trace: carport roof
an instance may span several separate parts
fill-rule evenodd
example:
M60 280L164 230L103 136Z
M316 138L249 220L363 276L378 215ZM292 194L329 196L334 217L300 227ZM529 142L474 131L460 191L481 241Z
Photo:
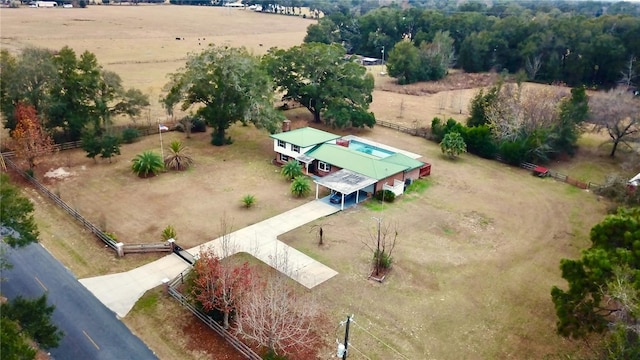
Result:
M377 182L377 180L354 172L346 169L342 169L334 173L314 180L314 182L332 190L340 192L344 194L349 194L364 188Z
M340 138L342 136L309 127L305 127L285 132L271 135L270 137L279 140L304 148L323 143Z

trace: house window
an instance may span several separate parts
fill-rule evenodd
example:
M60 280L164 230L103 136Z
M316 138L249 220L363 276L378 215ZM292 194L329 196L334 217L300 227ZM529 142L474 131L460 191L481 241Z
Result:
M325 162L319 161L318 164L318 169L322 171L329 172L331 170L331 166Z
M281 154L280 155L280 161L283 162L288 162L289 158L287 155Z
M293 152L300 153L300 147L296 145L292 145L291 148Z
M286 148L286 143L284 141L280 140L278 140L278 147Z

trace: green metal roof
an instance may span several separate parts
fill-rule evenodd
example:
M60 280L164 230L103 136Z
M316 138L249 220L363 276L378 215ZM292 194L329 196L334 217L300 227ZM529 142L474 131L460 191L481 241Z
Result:
M340 138L341 136L330 133L310 127L305 127L286 132L270 135L272 138L296 145L300 147L308 147Z
M405 166L407 170L411 170L422 167L424 163L409 157L401 153L396 153L388 157L381 159L381 161L400 165Z
M390 176L409 169L408 166L392 163L394 162L385 162L374 156L350 149L343 146L332 144L324 144L311 149L304 154L310 156L320 161L370 177L379 180L386 178Z

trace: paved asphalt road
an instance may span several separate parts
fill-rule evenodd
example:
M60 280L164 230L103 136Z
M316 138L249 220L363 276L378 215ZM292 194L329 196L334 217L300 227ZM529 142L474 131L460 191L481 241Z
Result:
M48 292L48 302L56 306L53 316L53 323L65 333L58 348L50 350L52 357L59 360L90 359L118 360L133 359L138 360L157 359L153 352L120 321L116 318L115 314L94 297L61 263L54 258L39 244L32 244L22 249L11 249L0 241L0 245L7 248L6 256L13 268L2 272L3 280L0 291L6 297L12 299L18 295L25 297L40 297L44 292Z

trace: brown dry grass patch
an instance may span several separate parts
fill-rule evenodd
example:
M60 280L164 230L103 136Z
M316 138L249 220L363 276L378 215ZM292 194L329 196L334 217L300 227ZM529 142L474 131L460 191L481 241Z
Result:
M526 171L469 156L453 162L443 158L437 145L384 129L377 129L365 135L386 143L422 154L433 164L432 184L422 195L408 194L377 213L361 206L323 220L325 245L319 247L310 227L320 222L297 229L281 237L289 244L337 270L340 274L319 287L326 305L335 314L336 322L344 315L354 313L363 329L350 331L355 345L369 356L373 355L388 359L403 358L382 343L387 344L409 358L470 359L513 358L534 360L572 347L554 332L555 316L549 293L552 285L562 283L558 269L560 258L578 256L580 249L587 245L589 228L603 217L605 205L588 193L571 191L567 185L548 179L535 178ZM383 285L366 280L370 265L371 255L362 243L376 227L373 215L400 225L399 244L394 252L395 265Z
M325 225L325 245L319 248L309 225L285 235L282 239L341 273L312 292L322 300L336 325L348 314L355 314L358 323L351 332L353 346L371 358L402 359L391 347L410 359L434 358L445 359L539 358L572 346L554 334L555 317L549 294L551 285L562 283L558 267L560 258L577 256L587 242L589 228L603 217L605 205L586 193L551 180L533 177L523 170L465 155L455 162L443 158L436 144L378 127L374 130L337 131L354 133L424 155L433 166L430 188L420 195L407 195L378 213L361 206L322 220ZM272 143L265 133L236 125L230 132L236 143L223 149L209 146L209 134L197 134L187 142L197 165L185 173L165 173L150 179L138 179L129 171L130 158L145 150L159 151L159 139L153 136L123 147L123 154L112 163L87 159L81 150L66 151L38 170L38 178L51 169L62 167L75 175L63 180L49 180L47 185L96 224L114 233L125 243L158 241L161 229L170 224L177 228L179 244L189 247L219 236L219 218L226 213L237 229L303 203L290 197L287 184L269 162L273 156ZM179 6L92 6L86 9L2 9L2 48L19 49L31 44L56 49L68 44L78 52L90 50L104 67L121 75L126 86L134 86L150 94L153 105L138 121L153 123L166 118L157 100L168 74L182 67L188 52L199 51L210 43L247 47L260 54L272 46L287 47L300 43L311 21L231 9ZM377 81L372 108L378 119L427 128L434 116L463 120L468 111L468 101L477 90L453 86L460 81L453 77L438 84L418 84L401 88L372 68ZM32 189L25 190L37 204L36 214L44 245L79 277L128 270L159 255L117 257ZM190 315L161 293L155 306L136 310L124 321L163 358L220 358L192 345L202 331L190 328ZM399 222L400 242L395 253L396 264L383 285L366 280L370 258L360 241L374 225L372 215ZM254 193L258 202L255 210L241 208L241 196ZM301 124L310 117L303 108L290 111L288 117ZM168 133L163 140L182 139L182 134ZM343 336L341 327L327 340ZM487 86L484 76L476 86Z

